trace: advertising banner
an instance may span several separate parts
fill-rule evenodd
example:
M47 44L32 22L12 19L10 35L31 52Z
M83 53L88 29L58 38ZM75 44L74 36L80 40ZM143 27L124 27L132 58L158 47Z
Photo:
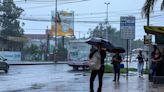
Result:
M74 13L73 12L61 11L60 12L59 11L57 15L55 18L55 14L56 13L52 12L52 21L51 30L53 33L55 37L55 23L57 23L57 36L73 36L74 34Z

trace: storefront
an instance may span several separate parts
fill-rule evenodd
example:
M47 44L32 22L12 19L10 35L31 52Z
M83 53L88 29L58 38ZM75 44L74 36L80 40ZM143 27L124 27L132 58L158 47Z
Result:
M164 58L163 56L164 52L164 27L160 26L144 26L145 31L147 34L151 34L155 36L155 43L160 50L161 53L163 58ZM164 83L164 74L163 76L164 73L164 68L161 69L161 70L163 73L160 74L162 75L153 77L151 75L151 62L152 64L151 60L149 60L150 62L150 69L149 80L155 82L153 83L158 83L156 84L160 83ZM143 40L147 42L144 43L148 43L149 49L149 59L151 57L151 53L153 49L153 45L150 41L149 43L149 40L145 39ZM160 62L164 62L164 59L160 61ZM164 64L161 65L164 67Z

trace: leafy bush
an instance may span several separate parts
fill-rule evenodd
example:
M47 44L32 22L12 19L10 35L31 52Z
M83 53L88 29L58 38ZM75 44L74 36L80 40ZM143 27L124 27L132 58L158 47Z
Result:
M149 74L149 70L147 69L145 69L144 72L144 74Z
M114 72L113 69L113 65L109 64L105 64L105 73L113 73ZM120 71L120 73L126 73L127 72L127 68L122 68ZM128 68L128 71L132 71L136 72L138 70L135 68Z
M108 73L113 73L113 66L108 64L105 64L105 71L103 72Z

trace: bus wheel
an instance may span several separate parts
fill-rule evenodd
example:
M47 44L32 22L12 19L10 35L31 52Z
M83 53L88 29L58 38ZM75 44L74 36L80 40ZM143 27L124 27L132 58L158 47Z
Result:
M78 70L78 66L73 66L73 70Z
M84 69L82 70L85 70L85 66L81 67Z

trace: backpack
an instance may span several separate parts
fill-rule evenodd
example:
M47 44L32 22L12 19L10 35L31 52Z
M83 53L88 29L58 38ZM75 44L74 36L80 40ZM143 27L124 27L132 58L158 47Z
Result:
M89 68L92 70L99 70L101 66L101 57L99 52L97 50L93 55L89 62Z
M144 61L143 60L143 56L142 55L138 55L138 59L139 63L143 63Z

